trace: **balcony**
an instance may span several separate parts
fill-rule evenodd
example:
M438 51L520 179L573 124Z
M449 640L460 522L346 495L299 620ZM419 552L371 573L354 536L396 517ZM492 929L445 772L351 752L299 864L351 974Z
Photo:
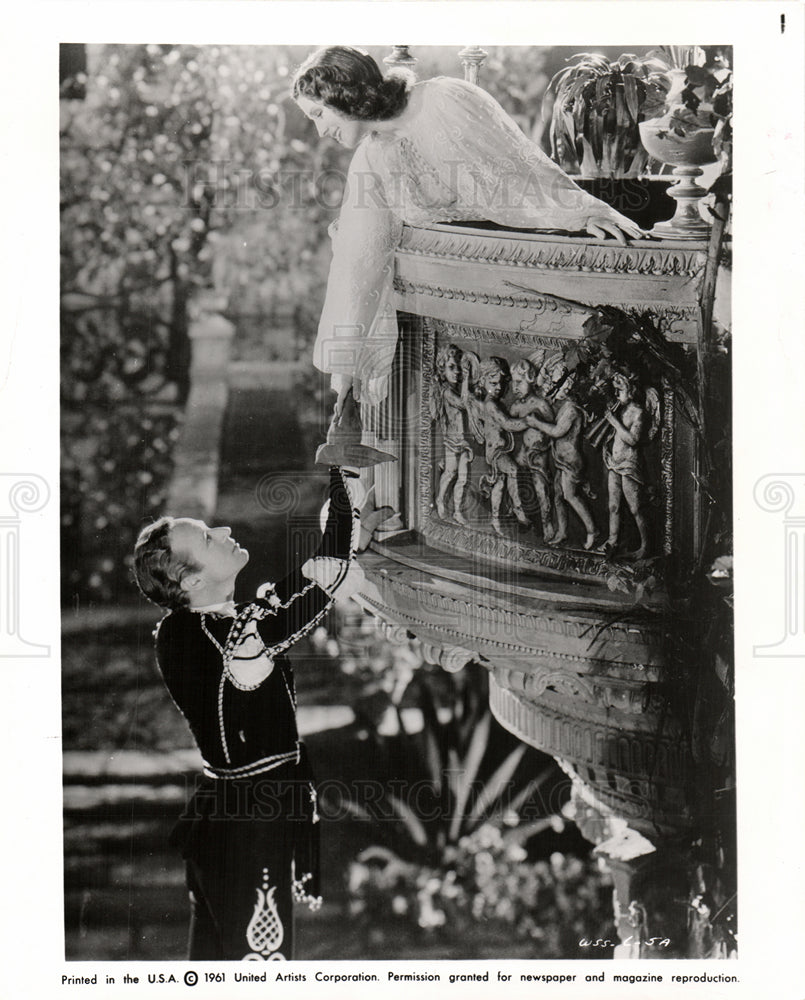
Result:
M556 388L574 348L588 343L590 318L606 309L648 320L656 335L695 371L702 340L699 319L708 245L692 241L652 241L624 247L593 239L500 230L490 225L407 228L396 258L395 282L401 339L388 399L378 407L364 408L364 423L376 445L399 459L373 469L377 501L395 506L400 530L376 539L361 560L367 579L360 600L393 633L412 633L424 642L428 657L450 671L476 660L489 670L491 709L504 728L558 760L572 780L575 816L582 831L597 842L638 835L645 855L695 836L698 775L687 727L674 711L669 693L681 674L672 650L682 626L669 609L668 594L690 573L699 555L706 505L698 487L700 451L680 387L646 363L613 408L622 418L629 404L642 422L641 442L618 464L589 380L573 392ZM584 429L558 440L504 424L535 407L533 396L540 395L559 426L563 405L578 415ZM524 359L547 375L527 391L511 381ZM502 359L502 393L484 382L490 358ZM463 367L465 387L446 381L447 354ZM444 395L451 391L455 413L475 411L476 421L445 418ZM715 314L723 312L723 268Z

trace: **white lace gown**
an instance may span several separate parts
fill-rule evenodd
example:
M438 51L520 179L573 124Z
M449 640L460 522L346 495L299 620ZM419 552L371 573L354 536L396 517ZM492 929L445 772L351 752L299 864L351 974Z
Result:
M413 85L405 111L394 121L394 129L369 133L356 148L350 167L339 219L332 238L333 255L314 354L315 367L332 375L336 390L344 376L355 380L357 397L371 404L384 399L398 338L393 296L393 253L400 240L403 223L420 226L462 220L486 220L512 228L584 231L591 216L629 225L621 215L582 190L522 131L488 92L461 79L439 77Z

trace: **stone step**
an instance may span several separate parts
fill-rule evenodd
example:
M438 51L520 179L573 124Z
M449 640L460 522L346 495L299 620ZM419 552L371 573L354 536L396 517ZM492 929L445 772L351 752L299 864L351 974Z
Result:
M134 783L145 786L170 783L199 772L202 766L200 754L194 747L168 751L114 750L65 751L63 755L63 780L65 785L105 784L111 786L132 787ZM347 705L310 705L297 708L297 724L302 739L330 729L344 728L355 721L354 711Z
M285 360L263 361L246 360L244 361L230 361L228 368L228 382L231 390L265 389L284 390L295 388L297 378L308 370L310 362Z

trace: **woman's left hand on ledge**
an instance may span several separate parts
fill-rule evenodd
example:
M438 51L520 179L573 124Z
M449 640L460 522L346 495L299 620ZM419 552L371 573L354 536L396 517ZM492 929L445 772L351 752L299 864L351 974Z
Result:
M634 239L642 239L647 236L646 232L627 220L623 223L615 223L610 218L593 216L587 219L586 232L600 239L604 239L608 236L612 236L620 245L627 245L627 237Z

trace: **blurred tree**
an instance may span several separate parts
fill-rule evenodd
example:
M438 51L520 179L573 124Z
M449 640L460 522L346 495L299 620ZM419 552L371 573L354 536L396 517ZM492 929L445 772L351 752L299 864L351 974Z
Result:
M312 125L300 114L288 115L288 76L307 50L278 47L202 47L159 45L87 46L87 64L61 82L61 338L63 475L63 541L67 599L125 599L120 570L141 523L160 511L168 478L176 411L188 390L188 306L196 288L214 283L225 300L245 311L256 298L258 314L314 310L317 285L323 284L328 223L339 201L344 154L319 143ZM76 100L78 83L85 98Z

